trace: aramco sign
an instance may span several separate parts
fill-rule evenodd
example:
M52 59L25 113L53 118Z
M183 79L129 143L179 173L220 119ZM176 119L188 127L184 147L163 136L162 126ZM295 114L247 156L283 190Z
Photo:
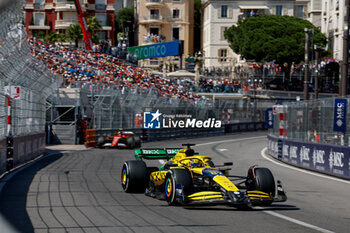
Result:
M135 55L136 55L138 60L154 58L172 56L177 56L182 54L181 51L181 45L180 41L171 41L173 42L158 43L150 45L140 46L138 46L127 48L127 50L130 54Z

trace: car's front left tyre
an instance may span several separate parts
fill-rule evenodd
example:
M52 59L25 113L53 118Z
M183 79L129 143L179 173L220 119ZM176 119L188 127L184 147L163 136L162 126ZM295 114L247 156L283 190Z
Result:
M134 192L144 192L147 185L148 179L148 172L146 164L142 161L132 160L125 162L122 168L121 175L121 179L122 187L124 191L129 193Z

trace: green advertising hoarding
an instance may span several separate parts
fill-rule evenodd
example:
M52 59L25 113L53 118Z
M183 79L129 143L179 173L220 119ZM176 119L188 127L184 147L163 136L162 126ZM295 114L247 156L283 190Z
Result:
M138 60L154 58L172 56L176 56L181 55L180 52L180 42L178 41L171 41L173 42L157 43L151 45L139 46L132 47L127 49L128 52L133 55L136 55Z

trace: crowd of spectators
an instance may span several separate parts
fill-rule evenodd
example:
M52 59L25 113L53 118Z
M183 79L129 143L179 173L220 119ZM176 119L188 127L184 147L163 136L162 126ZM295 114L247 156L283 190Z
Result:
M172 98L187 99L193 99L200 98L193 92L194 86L194 81L185 79L168 79L156 76L152 74L144 69L125 63L114 57L103 53L95 52L89 52L82 49L74 49L58 44L50 44L31 38L30 41L33 47L32 54L38 59L44 62L51 71L63 77L63 87L102 88L112 87L124 89L128 87L135 88L155 88L161 96L167 96Z
M201 78L196 85L193 79L165 78L154 74L142 68L126 63L115 57L106 54L106 43L94 47L94 50L90 52L80 48L72 48L58 44L49 44L31 37L29 40L33 47L32 54L38 59L44 62L52 72L62 76L64 81L62 87L78 87L96 90L113 87L123 89L130 87L148 89L153 88L157 90L161 96L167 96L172 98L187 99L197 99L200 97L195 92L222 93L241 93L252 88L300 91L303 89L302 79L295 75L301 73L305 67L302 65L293 65L291 71L292 81L282 80L283 67L273 63L267 63L263 65L253 64L249 67L238 66L232 69L235 74L247 74L247 76L241 79L232 79L230 76L232 70L228 68L218 69L203 69L202 72L206 78ZM334 83L328 82L320 82L320 92L337 92L338 88ZM252 82L253 78L259 76L262 72L266 77L276 75L281 78L274 78L271 82L264 81ZM319 65L323 73L327 72L327 66L329 63L323 62ZM315 89L310 83L310 90ZM311 70L316 67L310 67ZM245 81L236 81L238 80L247 80Z
M143 42L146 43L158 43L165 42L165 37L159 34L148 34L143 36Z

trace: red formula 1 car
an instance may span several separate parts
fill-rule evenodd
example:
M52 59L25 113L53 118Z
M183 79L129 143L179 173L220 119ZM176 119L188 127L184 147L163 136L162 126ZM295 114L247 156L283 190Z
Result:
M112 135L111 134L103 136L99 136L97 140L96 147L101 148L136 148L141 147L141 138L134 133L135 132L118 130L117 132Z

